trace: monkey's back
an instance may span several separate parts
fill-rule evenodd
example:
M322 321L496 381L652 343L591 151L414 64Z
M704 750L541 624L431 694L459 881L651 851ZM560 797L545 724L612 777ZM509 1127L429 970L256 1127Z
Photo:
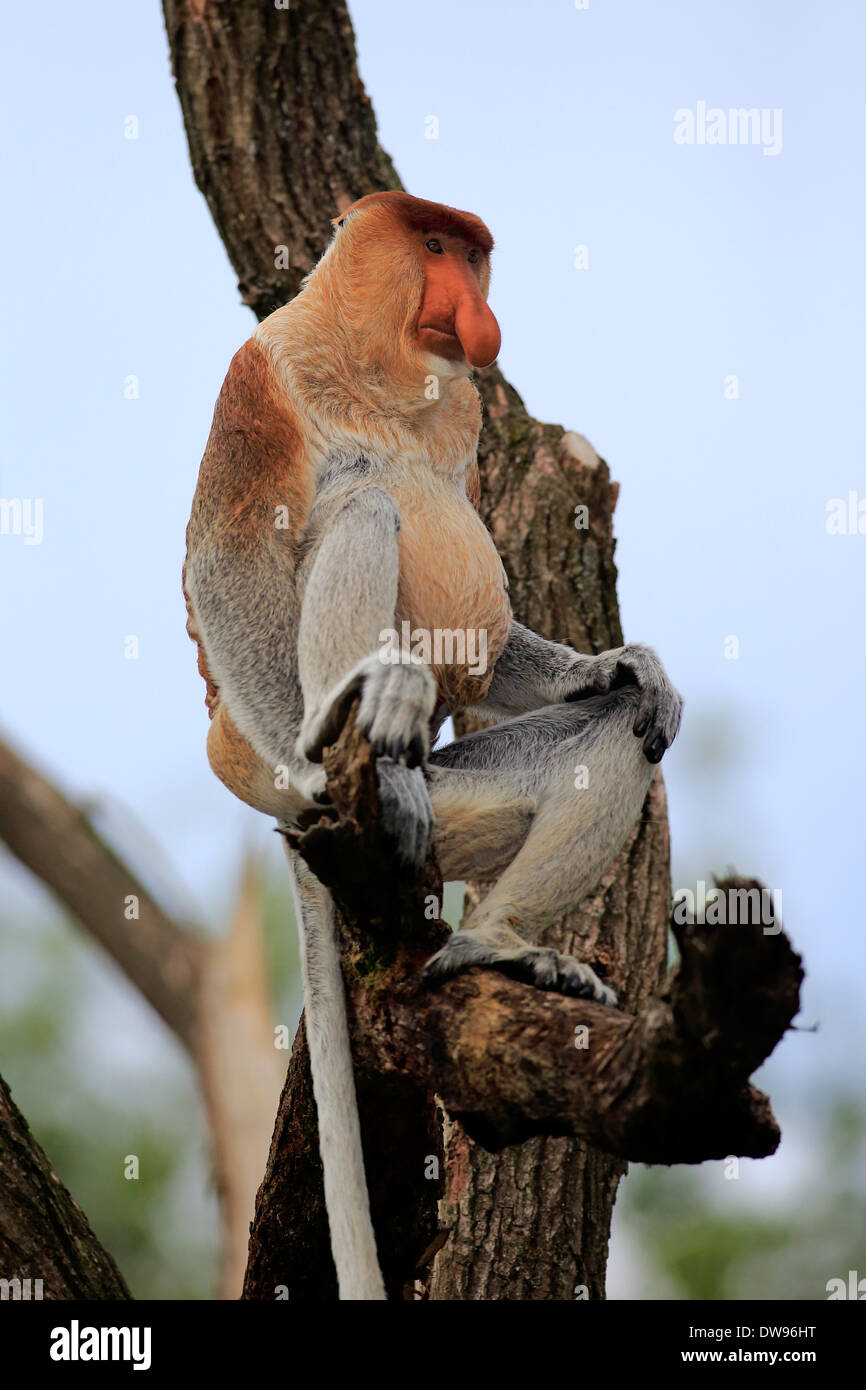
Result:
M242 800L273 815L285 810L285 794L275 792L274 773L238 730L226 706L195 600L197 572L229 575L262 573L262 582L293 588L296 564L296 544L310 511L316 486L301 424L276 380L270 359L254 339L249 339L235 354L219 395L199 475L188 527L183 583L188 616L187 631L198 647L198 668L206 683L206 701L211 721L208 737L208 757L214 773ZM218 607L219 595L210 594L211 605Z

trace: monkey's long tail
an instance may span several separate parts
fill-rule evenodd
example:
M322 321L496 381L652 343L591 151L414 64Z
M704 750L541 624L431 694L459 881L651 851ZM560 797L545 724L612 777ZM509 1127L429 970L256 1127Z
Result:
M342 972L333 903L327 889L318 881L301 858L286 844L301 945L307 1039L309 1047L331 1244L341 1300L384 1300L386 1296L377 1254L364 1167Z

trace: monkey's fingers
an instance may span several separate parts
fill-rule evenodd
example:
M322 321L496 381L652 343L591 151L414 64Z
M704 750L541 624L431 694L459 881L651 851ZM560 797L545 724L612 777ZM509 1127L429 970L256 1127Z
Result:
M385 666L381 664L365 678L358 718L359 727L369 739L375 755L404 761L411 768L423 762L429 750L429 729L436 696L435 685L428 669L420 665Z
M683 704L682 697L666 682L664 686L651 685L643 690L633 728L634 735L644 738L644 752L649 762L658 763L677 735L681 720Z
M641 685L640 675L632 660L620 659L617 651L590 657L582 656L572 669L570 676L573 685L564 698L569 702L607 693L627 685Z
M590 668L584 673L580 674L579 683L565 694L565 702L570 703L609 693L612 682L612 672L601 667Z

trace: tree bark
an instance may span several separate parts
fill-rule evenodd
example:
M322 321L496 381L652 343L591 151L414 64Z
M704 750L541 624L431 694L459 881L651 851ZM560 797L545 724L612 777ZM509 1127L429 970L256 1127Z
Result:
M194 171L236 272L243 301L261 318L292 296L327 244L330 220L359 196L378 189L401 186L390 159L378 144L374 114L357 69L351 23L343 0L310 0L288 11L231 0L163 0L172 60ZM455 1120L445 1120L440 1217L451 1233L424 1277L425 1292L435 1299L571 1299L581 1284L594 1299L603 1297L610 1217L625 1161L573 1137L537 1137L497 1154L486 1153ZM617 493L606 466L580 435L534 421L496 366L477 375L486 411L480 449L482 512L506 565L515 616L536 631L592 653L621 643L611 521ZM668 834L664 790L659 776L648 795L641 822L592 898L548 931L545 942L598 963L618 981L624 1006L633 1010L658 987L664 967L670 899ZM316 1299L335 1296L322 1211L303 1033L298 1038L257 1213L246 1290L249 1297L271 1297L274 1283L288 1283ZM375 1145L364 1068L359 1069L360 1105L372 1185L393 1167ZM416 1211L415 1239L429 1231L429 1193L421 1193L414 1151L405 1158L401 1191L415 1190ZM349 990L356 1044L361 1022L355 988ZM279 246L289 246L290 266L282 271L274 266ZM388 1266L392 1290L408 1267L405 1248L401 1268ZM291 1241L311 1254L303 1270L292 1255ZM577 504L588 507L588 528L574 524ZM435 1134L436 1122L421 1119L419 1133ZM391 1236L377 1232L389 1263Z
M14 1103L6 1083L0 1079L0 1280L21 1281L21 1287L11 1287L4 1297L55 1300L130 1300L130 1293L110 1254L101 1246L82 1211L52 1169L46 1155L31 1134L26 1122Z

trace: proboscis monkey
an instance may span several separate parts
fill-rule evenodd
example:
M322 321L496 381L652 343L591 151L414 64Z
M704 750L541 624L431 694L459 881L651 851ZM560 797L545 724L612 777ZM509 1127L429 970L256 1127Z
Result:
M211 719L207 753L215 774L241 799L288 827L326 795L321 751L340 731L350 700L360 695L358 720L376 755L382 819L403 862L423 864L431 837L445 881L469 879L492 885L482 902L426 968L432 981L472 966L504 969L539 987L616 1002L586 963L533 944L543 926L591 891L637 821L656 764L677 733L682 703L652 649L632 644L593 657L541 638L512 619L502 564L477 511L480 404L470 373L493 362L501 345L499 327L487 304L492 237L478 217L398 192L363 197L338 219L331 244L295 299L265 320L235 355L219 397L189 521L184 587ZM298 855L289 851L304 970L307 1027L333 1254L342 1299L383 1298L364 1172L332 900ZM471 708L504 721L431 752L436 733L448 713ZM411 634L411 648L395 663L392 634ZM428 634L429 656L417 652L417 633Z

